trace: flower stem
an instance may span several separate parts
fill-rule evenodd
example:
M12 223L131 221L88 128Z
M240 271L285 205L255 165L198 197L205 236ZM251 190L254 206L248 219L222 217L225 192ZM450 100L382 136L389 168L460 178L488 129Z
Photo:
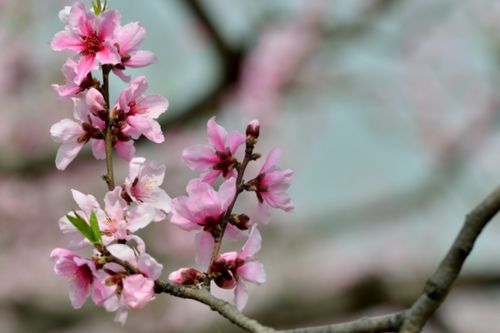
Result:
M235 195L226 212L222 220L221 225L221 231L215 239L214 247L212 251L210 263L208 269L207 274L210 279L211 269L212 265L217 258L219 254L222 242L223 237L228 223L232 213L234 206L239 195L244 189L243 175L247 166L250 161L254 160L253 149L254 151L254 142L247 142L245 152L245 156L241 164L237 167L236 191Z
M112 131L112 127L110 119L111 117L111 113L109 93L109 74L111 70L111 66L107 65L102 65L102 75L103 81L101 91L105 100L108 113L108 116L105 122L105 131L104 135L105 145L105 150L107 173L103 177L107 184L109 190L113 190L115 186L114 179L113 169L112 154L113 142Z

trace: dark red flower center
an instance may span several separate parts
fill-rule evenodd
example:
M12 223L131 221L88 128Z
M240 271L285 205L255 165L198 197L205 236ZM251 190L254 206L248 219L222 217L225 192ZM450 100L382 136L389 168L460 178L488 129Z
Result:
M102 46L102 41L94 32L94 34L87 36L83 36L81 37L84 42L84 48L81 52L81 55L85 56L94 55L101 50Z

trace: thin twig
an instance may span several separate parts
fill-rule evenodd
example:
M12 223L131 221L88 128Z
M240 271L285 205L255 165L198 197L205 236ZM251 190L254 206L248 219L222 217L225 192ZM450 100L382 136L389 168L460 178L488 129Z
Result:
M109 190L113 190L115 186L113 170L112 153L113 144L111 118L111 113L109 93L109 74L111 70L111 66L107 65L102 65L102 71L103 83L101 89L101 93L103 94L106 104L108 116L105 122L105 134L104 132L106 164L107 172L104 178L107 184Z

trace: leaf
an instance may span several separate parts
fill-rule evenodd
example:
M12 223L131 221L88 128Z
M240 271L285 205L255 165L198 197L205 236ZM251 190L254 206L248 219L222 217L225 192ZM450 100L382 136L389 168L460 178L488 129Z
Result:
M95 241L95 243L100 244L102 244L103 243L100 229L98 223L96 215L94 211L92 209L90 217L90 226L92 230Z
M68 214L66 216L70 222L74 225L76 229L80 231L82 235L86 238L93 244L95 243L94 233L93 232L91 228L83 218L78 215L74 210L75 217Z

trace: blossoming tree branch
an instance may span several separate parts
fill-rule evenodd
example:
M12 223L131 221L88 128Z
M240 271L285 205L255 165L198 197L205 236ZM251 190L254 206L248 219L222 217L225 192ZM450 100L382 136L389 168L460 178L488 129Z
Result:
M140 44L147 34L138 21L122 25L120 13L98 0L92 1L90 9L78 2L60 12L59 17L66 27L51 40L52 50L73 52L73 56L67 59L62 68L65 81L62 85L54 84L53 88L60 97L72 99L74 117L61 120L51 127L50 134L60 145L56 158L56 167L62 171L71 163L86 144L90 143L94 157L105 161L107 171L103 177L108 189L102 204L93 195L71 190L77 208L70 211L59 220L60 230L69 236L68 248L55 248L50 255L56 274L70 278L69 295L73 308L80 308L89 296L96 305L116 314L114 319L124 325L129 310L141 309L157 295L164 293L201 302L242 328L252 332L277 332L242 314L248 299L246 283L263 284L266 280L264 265L255 259L263 241L259 227L270 222L270 208L292 211L293 205L287 193L293 171L277 167L282 150L272 149L263 160L255 149L261 132L258 119L248 123L244 134L237 131L229 133L212 118L207 123L208 143L187 147L181 155L187 167L200 173L199 177L190 181L186 188L187 195L172 199L161 187L165 170L164 166L136 155L134 141L143 136L155 143L163 143L164 137L157 119L169 106L168 100L160 95L145 95L149 84L144 76L133 78L127 74L127 68L141 68L152 64L157 60L153 52L141 50ZM442 263L427 283L421 295L410 309L380 317L364 318L351 322L315 327L294 329L280 332L419 332L447 295L475 241L484 227L500 210L500 189L496 189L469 214L463 227ZM195 265L174 270L168 276L168 280L160 280L164 266L148 254L145 241L134 233L152 223L166 220L187 231L195 231ZM237 211L237 200L242 192L255 192L257 216L255 221L247 214ZM113 171L114 152L129 163L128 176L122 182L116 183ZM128 84L115 101L110 100L109 87L111 73ZM234 290L233 304L217 298L210 293L214 287ZM221 245L225 239L243 240L241 250L221 253ZM262 163L257 174L249 174L246 167L251 163Z

